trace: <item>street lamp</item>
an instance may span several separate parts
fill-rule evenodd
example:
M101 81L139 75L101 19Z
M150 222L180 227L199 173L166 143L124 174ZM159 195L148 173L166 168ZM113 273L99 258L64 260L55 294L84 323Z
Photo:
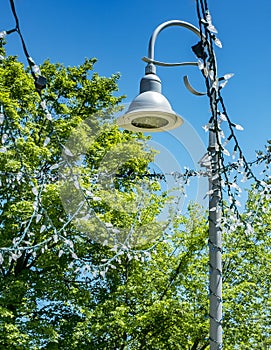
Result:
M148 56L143 58L147 65L145 71L145 76L141 79L140 86L140 93L131 103L126 113L117 120L118 125L125 129L138 132L154 132L165 131L177 128L183 123L183 119L173 110L168 101L161 93L161 81L156 74L156 66L179 66L192 65L197 66L198 62L167 63L154 60L154 48L156 39L159 33L164 29L171 26L178 26L183 27L193 32L202 40L206 40L200 30L191 24L180 20L172 20L163 23L155 29L149 41ZM209 264L210 268L209 281L209 313L210 323L209 334L210 350L215 350L222 349L222 243L222 237L220 225L221 211L219 206L221 198L220 190L219 161L217 150L217 135L214 128L209 128L209 135L208 154L210 159L209 166L209 215L208 219L209 223ZM198 95L203 95L194 90L186 78L185 83L189 90Z

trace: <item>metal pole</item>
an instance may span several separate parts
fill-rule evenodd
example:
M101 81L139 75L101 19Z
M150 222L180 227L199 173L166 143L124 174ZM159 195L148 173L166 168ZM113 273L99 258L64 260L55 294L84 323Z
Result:
M220 225L221 213L220 203L221 195L220 177L218 173L219 169L219 159L217 151L217 144L216 133L212 130L209 131L209 141L208 150L211 157L211 161L209 181L209 189L210 193L209 200L209 262L210 270L209 285L210 299L209 306L210 328L209 332L210 346L210 350L219 350L223 348L222 339L222 237ZM202 32L191 24L180 20L173 20L160 24L154 31L149 42L148 53L148 57L144 57L143 60L148 63L146 70L146 74L152 73L155 74L155 66L170 66L193 65L198 65L194 62L166 63L154 60L154 48L157 37L162 30L171 26L180 26L190 30L194 33L204 42L206 38ZM214 55L213 63L216 71L216 60ZM212 109L216 114L216 106L212 104ZM189 90L195 93L193 89L188 87ZM214 96L214 101L216 100L216 96ZM195 94L201 95L199 92Z
M209 306L210 328L209 338L210 342L210 350L217 350L222 349L223 344L222 343L222 234L220 226L221 212L220 203L221 195L220 178L218 172L218 164L219 160L217 150L217 138L216 134L213 130L209 130L209 143L208 150L211 157L211 173L209 176L209 188L210 192L209 199L209 266L210 270L209 279L209 289L210 297Z

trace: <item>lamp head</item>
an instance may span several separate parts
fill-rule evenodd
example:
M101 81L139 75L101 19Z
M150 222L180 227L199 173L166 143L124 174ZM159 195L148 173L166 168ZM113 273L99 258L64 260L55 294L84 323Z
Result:
M170 130L179 127L183 122L181 117L173 111L169 102L161 92L161 80L152 70L141 79L140 86L140 93L132 102L129 107L127 112L117 120L119 126L125 129L138 132L156 132Z

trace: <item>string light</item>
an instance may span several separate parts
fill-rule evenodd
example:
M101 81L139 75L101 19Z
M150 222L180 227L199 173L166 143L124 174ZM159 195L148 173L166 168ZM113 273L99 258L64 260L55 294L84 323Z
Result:
M78 214L82 208L83 204L71 215L66 220L57 222L53 221L41 200L43 192L46 188L46 185L57 180L57 172L59 168L65 167L72 172L72 165L69 157L72 156L67 148L62 143L54 126L54 120L51 112L47 105L41 90L45 88L45 78L41 76L40 68L34 61L29 54L19 25L19 20L15 9L14 2L11 0L10 2L16 25L14 29L3 32L2 37L12 33L17 32L21 40L24 52L31 70L31 74L34 80L35 86L40 98L39 105L40 109L43 113L44 120L41 123L41 128L48 128L48 135L44 137L43 146L46 147L50 142L51 137L54 137L62 154L63 158L61 162L51 165L49 172L45 163L34 171L30 171L23 160L14 135L12 134L13 123L8 111L1 105L0 121L2 129L11 132L10 136L9 143L1 148L2 153L8 152L13 148L20 165L19 171L1 171L1 176L4 182L8 183L19 191L20 185L30 186L33 204L33 209L32 213L28 219L20 223L20 228L18 232L18 237L14 238L11 246L3 247L0 248L0 259L1 265L7 257L7 259L14 262L20 258L23 254L30 254L34 257L48 249L59 246L59 257L64 251L72 256L75 261L79 262L83 266L88 266L89 262L84 258L79 258L76 254L73 242L67 238L66 230L68 226ZM158 239L152 246L147 249L134 249L129 246L129 240L133 234L134 227L132 225L124 243L114 246L115 254L112 258L104 259L107 260L97 265L92 263L90 268L94 271L98 269L104 274L112 265L113 261L117 261L126 249L130 255L136 258L140 253L143 257L156 246L160 242L162 238ZM144 174L136 178L147 178L150 180L158 179L163 180L165 175L153 174ZM76 177L75 181L78 187L84 194L84 200L87 204L89 209L93 209L88 201L85 189L81 188L80 183ZM37 238L31 232L34 226L36 231L38 229L41 236L41 241L37 243ZM104 227L110 236L112 230L107 224ZM176 176L186 178L190 175L186 173L182 175L173 174ZM139 208L135 219L139 220L141 213ZM41 78L44 83L41 87L39 84ZM171 224L170 218L167 225ZM2 201L3 211L5 207Z
M216 31L211 21L211 17L206 2L197 0L197 8L200 31L207 39L197 44L193 50L202 62L201 70L205 79L212 115L206 129L213 128L219 141L217 153L219 160L217 173L213 175L218 177L223 185L220 189L221 196L220 203L224 216L228 213L233 213L237 217L236 222L242 226L242 217L239 212L238 201L237 197L240 193L240 188L231 186L237 181L231 181L230 177L234 169L245 180L253 180L257 190L263 191L266 195L270 195L270 186L267 182L258 180L252 171L252 165L266 164L266 173L270 162L270 150L264 154L258 154L256 159L251 162L247 161L238 142L235 132L242 129L242 127L230 121L221 93L221 90L233 74L225 74L222 78L217 78L214 54L212 43L218 44L219 40L216 35ZM42 247L47 250L49 245L61 241L66 245L68 251L75 256L73 243L65 237L65 229L72 220L72 216L68 221L57 228L54 224L40 200L41 194L47 180L52 180L56 176L53 171L64 164L72 169L68 156L64 159L62 164L52 164L51 169L51 179L46 179L47 174L42 170L32 175L25 167L16 145L16 141L11 134L10 137L21 165L20 172L1 171L1 175L6 181L15 180L19 185L25 177L29 183L33 184L32 191L34 198L34 209L28 224L24 224L23 234L12 246L0 248L1 255L17 256L21 251L36 251ZM9 0L16 25L12 30L1 31L0 35L2 39L7 35L17 32L22 42L23 50L30 68L36 89L40 97L40 107L44 114L46 123L51 127L44 141L45 147L50 142L50 138L54 135L58 143L60 149L64 150L63 145L54 127L52 115L41 92L46 87L46 79L41 74L39 67L29 54L22 34L13 0ZM206 171L186 170L182 173L178 172L164 174L154 173L149 173L137 175L116 175L117 178L127 178L131 181L141 178L164 181L167 176L172 176L181 187L187 184L192 177L210 176L208 168ZM35 220L36 224L40 224L40 229L43 233L45 221L50 233L43 241L35 244L27 244L24 240L28 234L27 230ZM2 128L11 129L10 119L2 104L0 114L0 124ZM227 153L226 145L233 143L233 154L238 157L237 161L227 165L225 157ZM222 123L228 124L229 133L226 138L227 143L220 143L222 128ZM1 153L7 152L10 146L6 142L7 132L2 137ZM253 216L250 222L243 223L247 229L253 224ZM230 226L227 220L223 220L222 224L230 230ZM258 208L263 202L265 197L258 198ZM102 265L110 265L113 260L109 260ZM227 206L227 198L231 199L231 203ZM124 248L119 246L118 254ZM36 179L40 185L35 187ZM156 242L148 251L158 244ZM132 253L137 254L136 249ZM4 257L0 256L1 262Z
M256 206L261 206L270 194L270 186L267 181L259 180L252 170L252 165L265 161L269 162L270 154L262 158L258 157L254 162L248 162L245 157L235 134L235 130L243 130L243 127L232 122L229 117L220 91L225 87L227 80L233 76L233 74L227 74L220 78L217 77L217 70L215 57L213 49L213 42L219 47L223 47L216 35L217 31L213 25L211 19L210 12L207 5L207 0L197 0L197 12L201 33L204 33L206 40L202 37L202 46L205 45L205 49L208 54L204 54L202 48L198 45L191 48L194 52L203 62L201 65L201 70L205 79L208 97L210 102L211 116L210 120L205 130L211 130L215 133L217 142L217 149L213 151L217 158L218 172L213 176L218 176L218 190L220 199L218 205L222 210L222 220L217 224L219 230L224 229L229 233L240 228L244 230L245 235L249 233L253 232L253 217L244 219L240 213L240 203L239 198L241 194L241 188L237 183L239 177L242 176L241 182L249 181L253 182L256 190L264 194L263 196L258 196ZM230 165L226 165L225 157L230 156L230 152L226 147L229 143L233 144L233 149L232 158L238 157L238 161ZM210 249L222 250L220 246L216 246L215 243L209 240ZM222 320L216 319L212 315L208 315L217 325L221 325ZM221 349L223 345L210 337L209 341L217 343L216 349ZM228 126L227 138L222 127L222 121ZM210 286L210 295L216 296ZM213 272L214 266L210 265L210 273ZM217 296L218 302L222 303L220 296ZM222 279L222 271L218 271L221 275ZM270 168L266 165L266 170Z

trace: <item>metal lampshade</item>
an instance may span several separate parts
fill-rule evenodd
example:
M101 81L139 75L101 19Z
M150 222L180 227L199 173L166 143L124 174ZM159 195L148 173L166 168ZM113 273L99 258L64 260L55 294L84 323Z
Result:
M179 127L183 122L181 117L173 111L169 102L161 92L161 81L157 75L152 73L148 73L141 79L140 88L140 93L132 102L129 107L127 112L117 120L119 126L125 129L138 132L156 132L170 130Z

